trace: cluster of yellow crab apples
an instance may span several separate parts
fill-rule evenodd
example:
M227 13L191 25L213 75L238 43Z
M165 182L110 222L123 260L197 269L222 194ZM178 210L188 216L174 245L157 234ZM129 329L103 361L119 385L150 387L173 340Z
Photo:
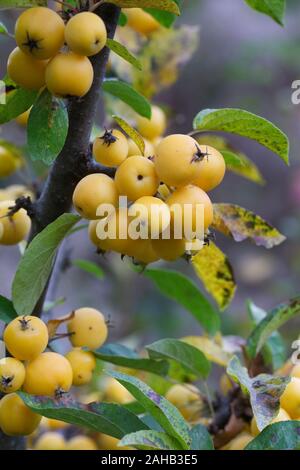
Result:
M65 25L64 21L58 13L46 7L33 7L23 12L19 17L15 25L15 38L17 46L11 53L8 59L7 70L9 77L17 84L27 89L38 90L46 86L53 95L63 97L74 96L83 97L89 90L93 82L93 67L88 57L95 55L105 47L107 38L107 32L103 20L95 14L89 11L84 11L72 16Z
M137 129L145 140L145 149L144 154L134 141L128 138L119 130L106 131L93 142L93 158L104 168L116 168L114 177L107 176L104 172L91 174L83 178L76 187L73 196L74 207L83 218L90 220L89 231L90 239L101 252L113 251L130 257L142 264L148 264L159 260L174 261L185 254L188 241L194 244L194 234L203 233L202 243L213 220L213 205L207 193L220 184L224 177L226 169L225 161L220 152L210 146L200 145L191 135L177 134L163 136L166 129L166 115L160 107L152 105L152 118L148 119L141 117L137 118Z
M108 332L107 324L103 315L100 311L92 308L81 308L76 310L67 322L68 336L73 348L64 356L52 351L47 325L39 318L32 316L23 316L15 318L5 328L3 338L6 349L11 356L0 359L0 392L5 395L0 401L0 428L6 435L29 435L36 429L40 422L42 417L29 409L16 392L22 390L31 394L58 398L70 390L72 386L79 386L88 384L91 380L96 364L96 360L93 353L82 348L94 350L101 346L106 340Z

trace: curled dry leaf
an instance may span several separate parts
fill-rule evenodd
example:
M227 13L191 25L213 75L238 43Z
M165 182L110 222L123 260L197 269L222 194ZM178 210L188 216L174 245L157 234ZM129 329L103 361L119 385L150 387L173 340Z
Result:
M56 319L49 320L47 324L48 331L49 335L49 339L52 339L55 335L60 325L69 321L74 317L75 313L75 311L72 311L71 313L63 317Z

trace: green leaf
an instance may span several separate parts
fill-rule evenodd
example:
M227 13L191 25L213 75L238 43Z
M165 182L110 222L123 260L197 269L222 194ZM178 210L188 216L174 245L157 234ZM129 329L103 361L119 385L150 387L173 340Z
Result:
M180 11L177 3L173 0L109 0L109 2L114 4L122 8L132 8L136 7L143 8L153 8L166 11L179 15Z
M149 119L151 118L151 105L147 99L128 84L127 83L114 78L105 80L102 87L104 91L118 98L124 102L140 115Z
M289 141L286 135L277 127L269 121L263 118L244 110L238 109L224 108L226 109L207 109L202 111L195 117L193 125L195 130L206 131L215 131L226 132L242 136L256 141L281 157L285 163L289 164Z
M146 346L146 348L151 359L166 359L174 361L182 366L187 371L195 375L200 378L207 378L211 369L211 364L203 353L198 349L182 341L174 339L163 339Z
M43 308L43 312L45 313L50 311L59 306L64 304L66 300L64 297L59 297L59 298L53 301L45 301Z
M267 427L254 439L250 442L244 450L290 450L300 450L300 421L286 421L273 424Z
M6 104L0 104L0 124L3 124L12 120L30 108L36 99L38 92L34 91L26 90L22 88L17 88L6 95Z
M47 0L0 0L0 9L4 9L9 8L9 9L16 8L25 8L35 6L47 6Z
M265 363L272 366L273 370L277 370L285 363L286 357L286 352L284 343L282 338L280 334L276 331L274 331L266 342L262 349L262 352ZM248 313L254 327L255 327L267 316L267 312L262 309L258 307L252 302L248 301L247 305Z
M234 356L228 365L227 372L235 381L241 385L243 391L249 395L252 409L257 423L258 428L260 431L270 424L273 419L277 416L280 408L280 397L283 393L287 385L290 381L290 377L277 377L266 374L262 374L250 379L247 369L243 367L238 358Z
M172 26L176 19L176 15L169 12L159 10L152 8L145 8L145 10L149 13L163 26L167 28L169 28ZM180 8L182 6L183 2L183 0L174 0Z
M137 378L116 372L110 371L109 374L120 382L141 404L144 408L160 425L166 432L168 434L180 442L182 449L188 449L190 444L189 427L180 413L174 405L173 405L163 397L154 392L150 387Z
M204 425L200 424L198 424L194 426L190 432L190 434L192 441L191 446L191 450L214 450L214 447L212 438L207 429Z
M6 35L8 34L8 30L4 23L3 24L0 20L0 34ZM1 6L1 3L0 4ZM0 1L1 2L1 0Z
M188 278L179 272L161 269L146 269L143 274L152 280L162 293L168 297L174 300L187 309L205 329L209 333L212 335L218 331L220 327L220 319L217 312L205 297L198 289L196 285Z
M92 275L98 279L102 280L104 277L104 272L101 267L97 264L93 262L86 260L81 259L77 259L72 261L72 264L82 270Z
M260 185L264 185L265 181L258 167L245 155L241 153L235 153L231 151L227 150L220 150L225 160L226 166L228 170L249 180Z
M177 440L170 436L165 433L153 430L146 430L144 431L139 431L135 433L132 433L122 438L122 439L118 445L121 446L132 446L138 449L145 450L182 450L182 447Z
M53 264L59 245L69 231L80 219L80 217L72 214L63 214L35 237L29 245L19 265L13 282L12 291L12 298L15 309L19 315L30 315L32 312L46 285L52 270Z
M133 432L148 429L148 426L144 423L134 414L121 405L104 403L92 403L85 405L75 402L72 397L67 395L57 400L52 399L44 396L35 396L29 395L23 392L18 393L26 405L33 411L48 418L60 420L71 424L75 426L83 427L93 431L104 433L114 437L120 439L127 434Z
M139 60L122 44L115 40L111 39L108 38L106 44L110 49L112 51L128 62L139 70L142 70L142 66Z
M14 308L12 301L1 295L0 296L0 320L4 322L4 323L8 323L18 316L17 313Z
M266 317L260 322L251 334L247 342L247 352L250 358L254 358L261 350L274 331L278 330L284 324L291 319L300 314L300 296L298 296L276 307L268 313Z
M127 21L127 16L121 11L118 23L119 26L124 26L126 25L128 20Z
M192 258L192 264L198 277L201 279L206 289L213 297L216 301L220 309L223 310L231 303L235 294L236 286L233 269L227 256L212 242L205 246L196 254Z
M118 116L114 115L112 117L123 130L136 144L144 156L145 150L145 143L142 136L131 126L125 120Z
M35 161L40 160L47 165L51 165L63 147L65 142L68 130L68 114L65 105L63 101L53 97L48 90L44 90L38 98L31 111L27 127L28 145L28 149L31 159Z
M286 4L286 0L244 0L250 7L259 12L265 14L269 16L282 26L283 26L283 22L285 13Z
M108 362L119 366L131 368L133 369L147 371L156 374L165 376L168 371L168 363L165 361L158 361L150 359L142 358L134 351L121 344L108 344L94 351L93 352L96 357L105 362Z
M223 233L224 235L232 237L237 242L241 242L249 238L258 246L262 246L268 249L270 249L284 242L286 239L279 231L259 216L254 213L234 204L219 203L221 204L214 204L214 218L212 226L215 229Z

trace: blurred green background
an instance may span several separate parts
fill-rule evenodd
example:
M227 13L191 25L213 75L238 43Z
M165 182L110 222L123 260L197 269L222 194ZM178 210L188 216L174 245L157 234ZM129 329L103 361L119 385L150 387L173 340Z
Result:
M258 213L288 237L287 243L270 251L256 247L249 242L237 244L218 234L217 243L228 255L234 268L238 288L234 301L228 310L222 313L224 332L228 334L248 334L249 326L245 310L245 301L249 298L266 310L299 293L300 253L300 164L298 142L300 131L300 105L291 104L292 82L300 78L300 5L298 0L289 0L285 27L281 28L269 18L251 10L242 0L187 0L179 24L197 25L201 28L199 48L193 58L184 68L177 83L158 97L157 101L170 107L172 115L169 131L190 132L193 117L202 109L229 107L243 108L270 119L289 135L291 143L291 164L289 168L277 157L255 143L239 138L230 138L233 144L248 155L257 164L266 180L266 186L259 186L233 174L228 174L222 186L211 194L213 202L232 202ZM178 337L188 334L201 334L201 329L191 316L177 305L160 295L150 281L133 271L127 263L114 256L100 258L96 255L85 231L81 231L63 243L63 270L50 290L48 301L64 296L66 302L53 311L58 316L80 306L93 306L99 308L111 321L110 341L127 337L136 347L162 337ZM17 247L10 248L0 247L0 294L10 297L10 287L20 254ZM72 264L72 259L83 259L99 262L105 272L105 278L99 281ZM25 130L14 122L0 127L0 136L17 144L25 144ZM8 55L14 46L13 41L0 36L0 74L4 75ZM193 277L202 290L201 284L185 261L166 266L181 271ZM0 12L0 19L12 30L15 17L15 12ZM286 337L288 345L295 336L295 324L289 324ZM19 176L0 182L0 187L22 181Z

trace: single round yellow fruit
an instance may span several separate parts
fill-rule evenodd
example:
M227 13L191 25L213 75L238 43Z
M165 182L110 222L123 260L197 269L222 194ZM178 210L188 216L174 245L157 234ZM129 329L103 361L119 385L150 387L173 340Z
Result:
M212 190L222 183L226 172L226 166L225 161L221 153L217 150L212 147L208 146L200 145L199 148L203 155L204 155L202 159L199 163L201 170L198 177L192 183L207 192Z
M33 450L37 450L41 451L45 450L49 451L53 450L58 451L62 450L66 450L66 442L64 438L60 433L56 432L46 432L39 437L33 447Z
M131 448L124 446L117 446L120 441L119 439L113 437L106 434L100 434L98 439L99 445L101 450L120 450L118 451L127 450L131 450Z
M186 238L190 239L187 232L193 231L194 232L205 232L211 224L213 220L213 206L211 200L205 192L196 186L190 185L178 189L172 193L170 197L166 201L170 208L171 214L171 222L172 228L176 231L180 231L180 225L181 227L188 230L183 232ZM200 233L197 233L197 238L204 236Z
M294 377L299 378L300 380L300 364L298 364L294 366L291 372L291 376Z
M15 202L12 200L8 200L0 202L0 245L14 245L19 243L27 237L29 233L31 226L31 220L24 209L21 209L11 216L7 215L11 208L15 206Z
M282 408L280 408L278 415L270 422L270 426L272 424L274 424L279 422L288 421L291 419L288 413ZM256 437L257 436L261 433L260 432L257 426L257 423L255 417L253 417L251 423L251 432L252 436Z
M68 323L67 327L70 334L70 341L74 347L87 347L91 349L96 349L103 345L107 338L108 331L104 315L99 311L93 308L84 307L76 310L73 318Z
M102 137L96 138L93 145L93 153L94 157L97 162L110 167L114 167L118 166L127 158L128 154L128 143L126 138L123 133L117 130L113 130L111 131L105 131Z
M296 377L292 377L290 382L287 386L280 400L281 406L291 417L293 419L297 419L300 415L300 378Z
M197 418L201 409L203 404L199 391L195 386L188 384L185 385L177 384L171 387L166 394L165 398L173 404L181 413L184 418L191 421Z
M141 156L131 156L124 161L117 170L115 177L115 181L119 192L122 196L127 196L130 201L135 201L139 198L145 196L153 196L157 191L159 184L159 180L157 176L153 162L150 160Z
M66 357L70 363L72 368L73 374L73 385L78 386L84 385L89 383L92 378L93 372L96 366L96 360L94 356L91 352L85 351L79 348L74 348L66 354L65 358Z
M138 130L142 136L150 140L152 140L160 136L165 132L166 128L166 116L164 112L160 107L156 106L152 106L152 113L150 119L140 116L137 119L137 126Z
M224 449L224 450L228 450L232 451L236 450L236 451L240 450L244 450L247 445L253 440L253 438L249 433L245 432L244 432L242 433L241 433L236 437L230 441Z
M169 262L175 261L185 254L186 247L186 240L183 238L175 239L173 234L171 232L169 238L164 238L164 236L169 236L169 232L168 229L162 233L158 239L152 239L152 246L155 252L159 258Z
M26 368L26 376L24 384L24 390L28 393L35 395L41 395L53 397L58 397L63 393L69 391L72 385L73 377L72 368L69 361L62 355L52 352L46 352L41 354L30 362L28 364Z
M137 231L135 228L136 236L141 234L141 238L148 238L148 235L151 239L158 238L161 233L166 230L170 223L171 218L169 206L158 198L151 196L145 196L136 200L133 205L129 208L128 212L129 216L134 218L137 225L138 223Z
M87 57L76 54L72 52L68 52L64 53L60 53L53 58L46 67L46 76L45 74L46 85L48 89L53 95L61 97L75 96L80 97L86 95L92 86L94 74L92 65L90 61Z
M31 106L29 109L21 114L15 118L15 121L20 125L26 127L28 122L30 113L31 111Z
M172 187L181 187L191 183L197 179L200 175L201 169L201 163L205 157L204 156L196 140L187 135L175 134L164 138L157 147L154 160L156 171L161 181Z
M65 27L62 18L55 12L49 8L41 7L35 7L25 10L19 17L15 25L15 37L17 44L24 53L33 58L41 60L48 59L56 55L64 43L64 33Z
M161 27L157 20L147 12L140 8L125 8L123 10L127 17L127 25L137 32L146 36L148 36L152 33L156 31Z
M21 162L19 158L10 150L1 145L0 146L0 178L4 178L7 177L11 175L21 166Z
M16 391L20 389L24 383L25 377L25 368L22 362L14 358L8 357L0 359L0 392L5 393L11 393Z
M48 61L43 61L37 60L25 54L20 48L16 47L9 56L7 64L7 71L10 78L16 83L20 86L26 89L33 90L38 90L45 85L45 73Z
M79 435L74 437L67 442L66 450L98 450L98 448L94 440L91 438L87 436L81 435Z
M104 397L105 401L110 402L121 404L126 404L131 402L134 401L134 398L128 390L114 378L111 377L107 379L104 390Z
M39 415L30 410L16 393L12 393L4 396L0 401L0 429L6 434L12 436L23 436L31 434L38 426L41 420L42 416Z
M143 154L135 142L131 139L129 139L128 142L128 157L133 156L141 155L142 156L149 157L153 157L155 153L155 150L153 145L149 140L145 139L144 140L145 145L145 149Z
M107 33L105 25L102 19L92 12L82 12L72 17L68 22L65 29L65 39L67 44L72 51L80 55L87 56L92 56L100 52L105 47L107 38Z
M73 204L77 212L86 219L91 220L100 219L109 215L118 205L118 200L119 196L116 184L113 179L106 175L98 173L100 174L92 174L85 177L77 184L73 194Z
M11 355L20 360L32 360L41 354L47 347L49 336L47 327L43 321L36 317L32 316L19 316L10 322L4 330L3 338L7 349Z

